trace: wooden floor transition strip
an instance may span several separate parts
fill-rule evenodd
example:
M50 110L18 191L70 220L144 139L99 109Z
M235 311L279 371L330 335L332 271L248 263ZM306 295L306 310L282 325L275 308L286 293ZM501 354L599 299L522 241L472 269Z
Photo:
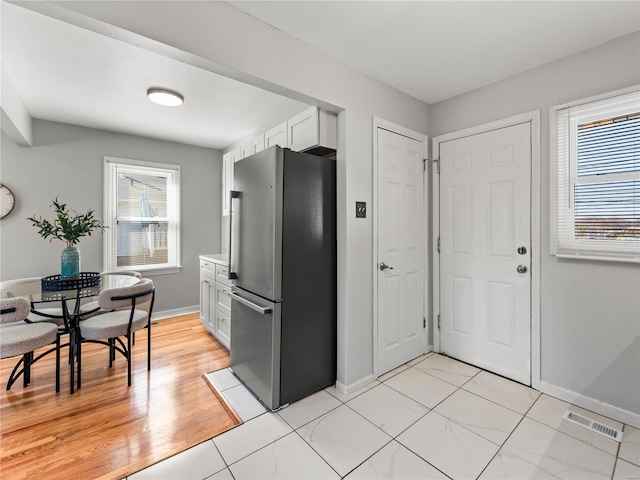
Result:
M243 424L244 422L231 405L226 398L218 389L213 383L206 373L202 375L202 376L206 383L216 396L219 401L230 417L236 422L236 426ZM213 373L212 371L207 373Z

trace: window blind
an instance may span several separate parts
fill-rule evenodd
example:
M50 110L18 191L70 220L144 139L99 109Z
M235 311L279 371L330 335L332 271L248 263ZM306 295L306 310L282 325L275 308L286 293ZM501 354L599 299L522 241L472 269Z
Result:
M179 167L175 166L154 164L123 159L105 158L105 209L108 226L108 237L105 241L105 270L134 269L141 270L172 267L179 266L178 231L178 179Z
M632 261L640 261L640 92L636 91L600 100L554 109L555 131L551 132L555 140L556 178L555 227L552 231L552 253L557 255Z

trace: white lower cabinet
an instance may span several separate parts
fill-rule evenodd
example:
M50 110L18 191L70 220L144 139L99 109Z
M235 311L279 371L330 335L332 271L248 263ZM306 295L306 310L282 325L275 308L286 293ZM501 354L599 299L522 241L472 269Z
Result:
M213 336L228 349L230 345L231 313L231 302L229 294L231 290L231 281L227 278L228 266L224 264L219 264L200 259L200 315L201 321Z

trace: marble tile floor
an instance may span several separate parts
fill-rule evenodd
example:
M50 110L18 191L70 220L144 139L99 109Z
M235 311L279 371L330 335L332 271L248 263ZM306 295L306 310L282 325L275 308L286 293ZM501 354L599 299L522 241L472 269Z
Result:
M214 438L128 477L132 480L249 479L538 479L587 479L640 480L640 430L580 408L490 373L438 354L427 354L400 367L346 397L332 386L275 413L267 411L226 368L207 375L245 423ZM563 419L562 415L569 408L578 414L625 432L621 443Z

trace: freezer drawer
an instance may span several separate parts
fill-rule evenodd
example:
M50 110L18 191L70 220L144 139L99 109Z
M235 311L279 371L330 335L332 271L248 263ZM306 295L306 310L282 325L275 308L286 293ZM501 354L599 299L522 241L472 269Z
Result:
M262 298L239 289L235 289L230 293L233 324L231 331L230 364L231 369L258 398L271 410L280 407L280 348L281 308L280 304L267 301Z

